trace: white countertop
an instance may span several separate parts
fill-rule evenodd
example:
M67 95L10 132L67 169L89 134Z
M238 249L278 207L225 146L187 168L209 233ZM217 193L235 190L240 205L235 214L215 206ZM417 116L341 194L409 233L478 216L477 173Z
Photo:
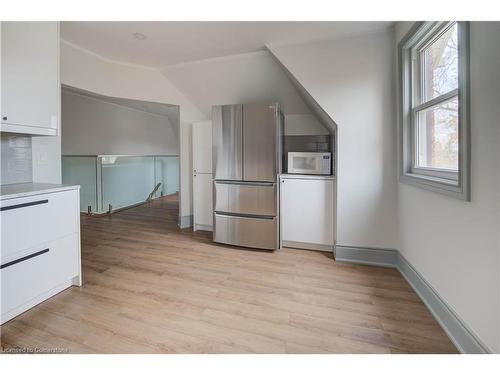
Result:
M62 191L69 190L79 189L81 187L78 185L65 185L59 184L37 183L21 183L23 184L18 184L0 185L0 200L3 200L35 195Z
M280 174L279 177L282 178L301 179L314 179L319 180L317 179L324 180L335 180L335 176L331 175L315 175L295 174L290 174L284 173L286 174Z

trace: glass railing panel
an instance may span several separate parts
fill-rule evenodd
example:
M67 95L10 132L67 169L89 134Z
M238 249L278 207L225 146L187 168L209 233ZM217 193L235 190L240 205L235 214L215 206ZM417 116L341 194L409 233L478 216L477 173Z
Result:
M156 156L155 159L156 179L156 183L162 183L155 195L155 198L165 195L173 194L179 191L179 156Z
M154 157L143 156L139 157L127 156L101 156L102 166L101 170L102 176L102 190L103 210L107 211L110 204L113 210L144 202L155 187L155 168Z
M94 156L62 156L62 183L69 185L80 185L80 212L87 212L90 205L92 212L98 212L97 201L97 158Z

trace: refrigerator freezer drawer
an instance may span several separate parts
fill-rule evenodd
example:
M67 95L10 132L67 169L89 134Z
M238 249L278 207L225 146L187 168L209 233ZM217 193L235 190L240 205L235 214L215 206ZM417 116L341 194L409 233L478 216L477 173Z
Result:
M273 183L231 182L223 182L215 181L215 211L239 214L266 216L277 216L277 184Z
M277 218L257 218L233 216L219 214L215 214L215 222L214 241L216 242L239 246L263 249L270 250L274 250L278 248L278 223Z

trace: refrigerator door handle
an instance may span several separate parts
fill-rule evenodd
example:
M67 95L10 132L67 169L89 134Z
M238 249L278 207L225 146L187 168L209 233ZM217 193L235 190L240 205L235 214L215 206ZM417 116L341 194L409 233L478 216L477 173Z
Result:
M234 213L219 211L215 211L214 213L219 216L227 217L246 218L261 220L273 220L276 218L275 216L263 215L243 214L241 213Z
M268 182L248 181L241 181L221 180L215 180L215 183L219 184L238 185L258 186L271 186L275 185L275 182Z

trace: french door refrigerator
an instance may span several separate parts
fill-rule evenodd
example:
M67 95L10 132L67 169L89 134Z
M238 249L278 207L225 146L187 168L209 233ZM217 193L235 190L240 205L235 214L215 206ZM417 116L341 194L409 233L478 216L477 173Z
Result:
M214 106L212 113L213 166L214 184L214 223L213 240L220 243L261 249L272 250L279 248L279 222L278 175L281 171L281 129L283 122L279 106L276 102L269 104L245 104Z

